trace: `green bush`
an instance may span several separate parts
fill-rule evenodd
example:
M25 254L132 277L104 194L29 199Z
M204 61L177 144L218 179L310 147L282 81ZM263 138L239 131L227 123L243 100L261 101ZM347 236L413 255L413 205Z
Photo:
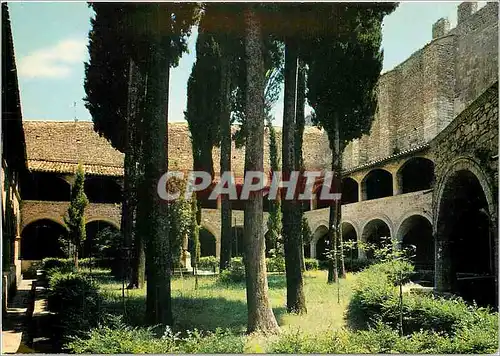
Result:
M219 275L219 281L225 284L241 283L245 281L245 269L243 261L241 257L232 258L228 268L222 271Z
M492 327L482 328L478 325L475 329L461 329L456 335L449 337L441 333L422 330L400 338L398 332L390 327L378 321L374 327L368 330L352 331L342 329L310 335L296 331L285 332L272 342L267 352L272 353L295 354L318 353L341 354L374 354L381 353L388 354L392 353L413 354L491 354L497 352L498 330Z
M51 276L49 282L48 305L48 309L55 313L54 328L54 342L59 346L70 336L77 336L97 326L103 319L100 311L102 302L102 297L99 293L98 287L96 283L88 277L81 274L72 272L68 273L54 272Z
M67 346L70 352L80 354L84 353L95 354L152 354L181 353L185 354L204 353L212 354L221 353L243 353L245 340L244 337L232 334L230 331L224 331L218 328L215 332L187 331L187 336L181 337L179 333L173 333L168 327L162 337L157 337L152 328L132 328L123 324L114 327L104 326L91 330L83 337L74 338Z
M308 258L310 259L304 259L304 263L305 263L306 270L317 270L319 269L319 265L318 260L313 258Z
M266 266L267 272L285 272L285 260L283 256L279 256L268 258L266 258Z
M347 272L359 272L365 269L375 263L375 260L371 259L365 259L353 258L355 259L348 258L344 258L344 265L345 267Z
M408 263L400 261L392 261L373 265L359 274L353 289L353 294L348 307L348 317L353 324L365 328L379 321L394 329L398 328L400 315L399 296L398 288L394 285L398 275L410 274L412 269ZM407 335L421 330L425 331L442 333L444 335L456 335L464 330L471 330L478 325L487 325L496 330L498 322L496 313L491 313L489 310L466 304L461 298L446 299L430 295L411 293L405 293L403 299L403 330Z
M205 257L200 257L199 260L198 264L198 268L203 270L216 271L216 270L219 266L219 260L217 257L213 256L209 256Z
M52 271L56 272L54 271L62 272L66 273L74 271L74 263L72 259L54 258L46 258L42 260L41 269L43 269L46 273L51 274Z

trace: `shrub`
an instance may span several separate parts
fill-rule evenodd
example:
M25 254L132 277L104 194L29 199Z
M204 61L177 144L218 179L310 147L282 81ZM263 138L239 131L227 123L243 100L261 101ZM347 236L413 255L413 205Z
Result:
M329 331L311 335L294 331L289 331L282 334L269 345L268 353L303 354L307 353L354 354L400 353L405 354L474 354L495 353L497 349L498 331L492 327L482 331L480 325L475 329L463 329L451 338L443 334L429 331L419 331L400 338L397 331L378 321L375 327L368 330L357 331L339 330Z
M469 305L460 298L446 299L437 296L409 293L405 293L403 301L403 329L405 333L410 334L421 330L425 331L442 333L444 335L456 335L462 330L469 330L478 325L488 325L496 330L497 320L497 315L486 309ZM395 329L399 326L399 294L394 282L398 275L410 272L412 268L409 264L401 261L392 261L373 265L358 275L353 294L348 309L348 317L353 324L365 328L379 321Z
M97 284L89 278L79 273L68 273L54 272L50 278L49 282L48 305L49 310L56 313L54 323L54 340L59 347L66 340L68 336L78 335L89 330L103 320L103 318L100 312L102 298L98 290Z
M319 264L317 259L311 258L309 259L304 259L304 263L305 263L306 270L318 270L319 268Z
M198 268L204 270L216 271L216 270L219 266L219 260L217 257L213 256L209 256L205 257L200 257L199 260L198 264Z
M359 272L365 269L375 263L375 260L371 259L365 259L353 258L355 259L348 258L344 258L344 264L347 272Z
M266 266L267 272L285 272L285 260L283 256L277 255L279 256L268 258L266 258Z
M230 331L224 331L218 328L215 332L187 331L186 337L181 337L179 333L173 333L168 326L162 337L157 337L152 328L132 328L122 323L114 327L104 326L91 330L83 337L74 338L66 347L73 353L106 354L141 354L152 353L156 354L177 353L189 354L200 353L207 353L211 354L222 353L242 353L244 348L244 337L232 334Z
M229 267L223 271L219 275L219 281L226 284L240 283L245 281L245 269L243 261L241 257L232 258L230 262Z
M50 274L50 270L51 271L66 272L65 273L74 271L74 263L72 259L52 258L46 258L42 260L41 268L49 274Z

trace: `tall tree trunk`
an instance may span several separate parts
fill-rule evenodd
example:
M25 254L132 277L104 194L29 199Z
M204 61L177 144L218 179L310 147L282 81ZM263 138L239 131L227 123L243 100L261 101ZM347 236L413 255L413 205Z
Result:
M263 226L263 198L261 190L260 194L251 194L245 205L244 223L245 256L246 286L248 317L247 332L260 331L266 333L275 333L280 330L272 310L268 296L268 286L265 259L265 246ZM248 4L244 10L245 28L245 51L247 67L246 116L248 131L246 140L245 171L256 171L263 172L264 130L264 74L261 26L260 20L254 9L255 4Z
M231 65L226 53L223 53L221 60L221 93L222 99L220 123L221 145L220 168L221 175L225 172L231 171L231 141L230 100L230 89L231 85L230 66ZM221 239L220 270L228 268L231 257L232 227L232 213L231 202L228 195L221 195Z
M303 313L307 312L303 287L303 278L301 264L301 207L300 202L296 199L289 200L285 199L282 202L282 213L286 273L287 291L287 308L288 312L299 313ZM297 170L296 135L297 89L298 63L298 49L296 43L291 40L286 40L285 55L285 74L283 130L282 139L282 162L283 179L288 181L292 172Z
M302 174L305 168L303 162L302 143L303 145L303 135L305 124L305 108L306 96L305 91L306 87L305 78L305 63L299 58L298 72L297 93L296 127L295 130L295 164L298 170L300 170ZM304 247L303 234L301 228L300 240L299 244L300 248L300 258L302 271L305 271ZM302 221L304 210L304 202L300 201L300 223L302 228Z
M328 277L328 282L337 282L339 270L339 267L341 268L341 276L345 278L345 268L343 265L343 251L341 241L341 201L337 200L331 203L330 210L329 228L330 246L332 246L333 255ZM332 184L334 193L341 193L341 149L339 123L338 114L334 113L334 134L332 158L332 167L333 175ZM341 262L339 266L339 261Z
M147 86L148 100L146 104L146 114L144 120L143 150L144 168L143 185L138 207L141 211L139 215L141 237L146 243L147 284L146 319L151 324L162 324L171 325L172 321L170 277L171 273L171 255L167 224L168 214L166 202L162 201L157 193L157 185L159 178L168 170L168 124L169 62L164 42L160 36L151 39L151 45L149 61L146 65L148 81Z
M340 194L342 191L342 151L342 144L340 138L340 126L338 114L335 114L334 121L334 139L333 166L332 166L334 173L334 192ZM334 223L336 228L335 231L336 235L335 237L338 253L336 254L339 268L340 278L345 278L346 274L344 260L342 231L341 208L341 200L337 200L333 206L335 209L335 218Z
M329 261L328 266L328 272L327 283L334 283L338 281L338 270L336 254L337 253L336 240L336 235L334 226L336 219L336 210L334 206L336 203L332 202L330 207L329 214L329 219L328 242L328 246L330 254L328 261Z
M122 208L121 230L122 230L125 252L122 256L126 261L126 276L129 283L128 288L142 288L144 284L144 268L140 269L139 265L144 265L144 258L143 243L138 244L142 247L142 251L133 248L137 243L136 239L140 241L140 234L135 234L135 221L137 205L138 172L137 161L139 157L140 146L140 142L138 138L138 127L140 124L140 119L138 121L140 96L144 93L144 83L139 68L131 57L129 60L129 81L127 111L127 120L126 147L124 165L124 190ZM139 276L141 269L143 275Z

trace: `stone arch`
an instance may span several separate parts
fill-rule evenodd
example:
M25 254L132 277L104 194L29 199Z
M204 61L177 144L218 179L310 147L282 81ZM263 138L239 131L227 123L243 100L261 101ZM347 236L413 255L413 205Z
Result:
M122 199L122 189L119 183L114 179L110 177L100 176L90 176L85 178L84 185L84 190L90 203L121 203Z
M23 175L20 182L21 188L21 196L22 200L49 201L69 201L71 192L71 184L64 179L56 174L47 172L33 172L29 175Z
M328 247L328 223L324 224L320 224L313 230L313 235L310 246L311 250L310 254L312 258L316 258L320 260L326 260L325 252Z
M329 222L327 220L323 219L322 219L318 221L313 225L310 225L311 230L314 236L315 231L322 225L327 227L329 226ZM315 238L311 239L314 240L314 239Z
M455 173L462 170L468 170L476 176L484 192L488 205L489 211L496 216L497 212L496 203L494 190L491 181L483 171L481 167L472 157L464 156L457 159L450 163L437 183L437 192L434 197L436 197L433 211L433 219L436 223L433 230L436 234L437 228L438 216L442 201L443 194L445 189L445 184L450 178Z
M26 220L24 218L22 221L20 232L22 235L23 230L29 225L37 221L42 220L49 220L53 222L66 228L66 225L62 216L56 215L58 216L49 215L43 214L45 215L38 215L30 218Z
M359 185L357 181L353 178L351 177L346 177L342 179L342 204L347 204L352 203L359 202Z
M392 225L390 221L391 220L384 216L378 216L371 219L364 225L362 230L361 241L373 244L377 247L381 247L384 242L381 238L384 237L390 238L393 234L393 230ZM360 251L360 257L374 258L374 254L372 250L366 251Z
M406 248L415 247L414 251L412 251L413 259L416 270L434 270L435 252L435 244L432 232L432 225L431 220L426 214L418 212L406 214L399 224L396 237L399 246Z
M119 230L120 230L120 228L121 224L113 219L107 217L93 216L93 217L86 219L86 224L97 221L101 221L106 223L110 225Z
M66 226L55 220L50 218L37 218L26 224L23 228L21 232L20 259L25 260L41 260L47 257L64 257L64 245L63 241L67 239L68 232Z
M387 170L380 168L376 168L371 170L366 174L362 180L361 184L362 190L362 200L369 200L381 198L391 196L393 195L393 182L392 173Z
M102 231L107 228L111 229L111 231L119 233L120 231L120 226L113 221L109 219L103 218L94 218L89 221L86 221L86 238L83 244L82 249L80 256L83 258L85 258L97 256L98 252L96 246L98 234Z
M439 291L449 291L457 293L468 300L474 300L479 304L497 305L498 267L498 261L494 258L498 252L497 217L496 202L491 183L487 176L482 170L479 164L469 157L460 157L449 165L439 182L434 209L434 233L436 237L436 269L437 273L435 285Z
M342 239L344 243L350 241L355 241L355 243L358 239L358 233L356 225L352 222L347 220L343 220L342 223ZM359 258L358 257L358 249L354 247L354 248L347 251L347 256L353 259Z
M434 181L434 162L430 159L423 157L412 157L404 162L402 166L398 170L396 174L399 190L398 194L403 193L401 194L424 190L432 188Z

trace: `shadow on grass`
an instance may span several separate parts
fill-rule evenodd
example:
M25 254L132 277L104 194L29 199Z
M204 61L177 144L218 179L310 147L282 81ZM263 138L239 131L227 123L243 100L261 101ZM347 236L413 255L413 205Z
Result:
M214 331L218 328L229 329L236 333L241 333L245 332L247 324L247 307L246 302L234 300L229 300L222 297L198 297L191 296L187 297L172 297L172 306L174 322L173 331L183 331L197 329L207 331ZM129 325L134 326L145 326L145 322L146 300L144 295L135 295L125 298L125 304L121 297L115 294L107 294L105 302L103 306L103 312L115 315L124 315L124 322ZM274 308L274 312L277 319L287 311L283 308Z

